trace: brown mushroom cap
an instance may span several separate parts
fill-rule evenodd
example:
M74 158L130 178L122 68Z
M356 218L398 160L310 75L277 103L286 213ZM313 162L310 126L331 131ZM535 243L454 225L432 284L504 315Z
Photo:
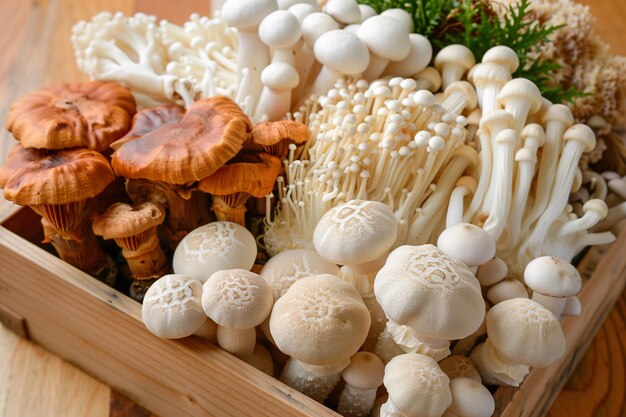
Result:
M0 188L4 188L11 177L20 169L31 162L39 160L41 153L30 149L26 149L17 143L11 150L8 155L4 165L0 166Z
M212 175L202 180L198 185L198 189L207 193L221 196L241 192L247 193L259 198L263 197L272 191L277 178L281 171L282 167L281 161L278 157L265 153L240 153L234 160L235 162L225 165L219 169Z
M172 184L184 184L202 179L210 176L238 153L252 129L252 125L249 119L233 101L225 97L219 96L198 101L191 106L179 123L165 125L139 138L124 143L112 156L112 164L117 175L129 178L140 178Z
M288 147L291 144L300 145L306 142L310 136L308 126L304 124L293 121L284 120L283 121L260 123L254 126L252 138L245 144L246 149L254 150L258 149L278 157L281 161L286 157L289 150Z
M13 150L11 154L12 162L8 161L5 168L12 166L19 159L25 162L20 168L14 169L4 187L4 194L5 198L19 205L27 206L42 205L60 205L84 200L94 197L102 192L115 178L112 170L106 158L97 152L85 149L72 149L50 152L22 148L22 150Z
M162 206L150 202L147 202L132 206L127 204L119 203L114 204L107 209L105 213L94 220L92 226L95 234L101 236L105 239L114 239L127 237L139 234L162 223L165 217L165 211Z
M130 128L132 118L136 110L136 103L129 89L118 84L99 81L92 81L83 83L63 84L30 93L23 97L12 105L7 116L6 127L25 148L58 149L82 147L100 151L107 149L111 143L123 136Z
M165 125L175 124L180 122L185 113L185 108L178 105L163 105L142 110L134 116L131 130L122 138L111 144L111 148L116 150L125 143L143 136Z

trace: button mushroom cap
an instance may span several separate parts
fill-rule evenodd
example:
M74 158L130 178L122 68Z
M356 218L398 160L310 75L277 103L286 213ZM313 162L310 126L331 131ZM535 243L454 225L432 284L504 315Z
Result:
M339 30L332 30L319 36L314 45L314 53L317 61L333 70L342 74L355 75L362 73L368 67L370 59L369 52L366 45L354 34L347 31Z
M492 305L494 305L509 299L520 298L528 298L528 293L525 286L521 282L516 279L504 279L489 288L487 292L487 298Z
M332 30L338 30L340 25L330 16L324 13L317 12L309 15L302 21L302 36L307 44L312 47L321 35Z
M276 0L230 0L225 2L221 10L221 18L230 26L243 29L249 29L254 28L260 25L265 16L278 9L278 5Z
M266 16L261 23L258 30L259 36L265 44L272 48L285 48L294 45L300 38L302 34L300 22L294 14L287 10L277 10Z
M401 60L395 60L398 62L390 62L385 69L385 74L393 75L403 77L409 77L425 69L431 60L432 56L432 47L427 38L419 34L409 33L409 39L411 46L408 56Z
M508 267L502 259L498 258L494 258L479 266L476 273L476 277L482 286L486 287L494 285L506 278L508 274Z
M396 240L397 232L397 220L388 206L382 203L373 201L352 200L348 202L335 207L324 214L316 226L313 236L313 244L318 253L327 260L342 265L353 265L366 263L379 258L385 254Z
M322 274L303 278L295 282L275 304L270 317L270 331L278 348L284 353L304 363L315 365L332 365L346 361L357 351L365 340L370 326L370 314L356 289L336 276Z
M488 339L502 357L512 362L532 367L545 367L557 360L565 353L566 341L559 320L548 310L536 302L526 298L519 298L501 302L491 308L487 314L486 319Z
M495 404L493 396L487 388L479 381L468 378L455 378L450 381L450 389L452 396L452 403L446 412L442 417L491 417L495 410Z
M355 0L329 0L324 7L323 11L329 15L335 20L341 24L346 24L361 23L361 13L358 4Z
M506 46L499 45L491 48L483 55L481 62L484 63L491 63L499 65L503 67L511 74L515 72L519 66L519 58L514 50Z
M263 267L260 274L272 289L274 300L280 298L289 288L293 283L302 278L309 276L323 274L328 274L338 276L340 271L337 265L324 259L313 250L309 249L295 249L279 253L271 258Z
M434 61L434 65L437 70L442 73L443 88L445 89L451 82L459 81L466 72L475 65L475 58L470 49L462 45L455 44L453 45L449 45L440 50L436 56Z
M360 390L367 390L374 389L380 386L383 382L385 366L381 359L374 354L369 352L362 351L356 353L351 357L350 364L342 372L342 376L346 383Z
M201 301L202 293L202 284L190 276L179 274L172 274L161 277L149 288L144 297L142 308L142 319L148 330L159 337L170 339L176 339L190 336L200 328L207 320L203 310Z
M485 307L481 292L480 285L467 266L448 256L432 244L420 246L402 246L391 252L386 261L385 265L378 273L374 282L374 290L377 299L389 319L398 324L408 326L424 337L441 340L461 339L471 334L479 328L484 318Z
M84 83L63 84L30 93L12 104L7 115L6 127L25 148L62 149L79 147L102 151L108 148L110 144L124 135L130 128L132 118L136 110L135 101L129 89L118 84L99 81L92 81Z
M220 326L241 330L253 328L261 324L270 313L272 308L273 300L270 287L258 274L242 269L220 270L214 274L203 284L202 306L206 315Z
M468 223L460 223L444 230L440 235L437 241L437 247L448 256L462 262L471 267L482 265L492 259L495 255L496 248L495 243L489 234L479 227Z
M580 290L582 286L582 279L577 269L567 261L553 256L542 256L531 261L526 267L524 271L524 280L529 288L533 290L533 300L538 302L551 311L559 318L565 305L567 297L576 295Z
M390 8L392 9L387 9L382 12L381 15L391 17L402 23L402 25L408 33L412 33L414 28L412 16L408 12L403 9L399 8Z
M297 70L291 65L284 63L273 63L266 67L261 74L261 80L264 85L270 88L278 90L289 90L295 88L299 82L299 76Z
M384 383L389 395L389 401L404 415L409 416L432 417L440 417L453 401L449 386L450 380L441 370L434 359L421 354L407 353L393 358L385 367Z
M399 61L405 59L411 50L411 44L409 40L408 33L402 25L398 25L398 20L388 16L378 15L370 18L363 22L358 30L358 36L368 47L371 52L376 55L394 61Z
M175 272L190 275L204 283L214 272L226 269L243 269L250 270L254 264L257 252L256 242L253 235L245 228L235 223L217 221L197 228L184 237L176 249L173 258L173 268Z
M359 8L361 15L361 22L366 20L369 18L378 14L375 9L368 5L364 4L359 4Z

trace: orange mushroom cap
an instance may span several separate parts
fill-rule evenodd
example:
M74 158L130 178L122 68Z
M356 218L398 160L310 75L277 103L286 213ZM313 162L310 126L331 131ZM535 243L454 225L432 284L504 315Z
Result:
M202 179L211 175L237 154L252 130L252 124L248 118L234 102L226 97L219 96L198 101L190 107L179 123L165 125L143 136L125 143L115 151L112 157L113 168L118 175L128 178L145 179L173 184L184 184Z
M4 198L24 206L47 205L60 205L85 200L101 193L115 178L108 161L98 152L85 149L72 149L50 152L34 149L26 149L18 145L19 149L13 149L6 164L2 169L1 177L7 178L4 188Z
M122 203L116 203L109 207L104 214L94 219L92 227L95 234L101 236L105 239L113 239L129 237L139 234L162 223L165 217L165 211L162 206L149 202L145 202L134 206Z
M252 137L244 145L247 150L260 150L278 157L281 161L287 156L289 144L299 145L305 143L310 137L308 126L294 121L285 120L281 121L261 123L254 126Z
M178 105L163 105L142 110L134 116L131 130L122 138L111 144L112 149L116 150L128 141L133 140L146 135L151 132L165 125L171 124L175 124L181 121L185 113L185 108Z
M265 153L240 153L232 162L219 169L212 175L200 181L198 185L199 190L215 195L220 196L243 192L258 198L263 197L272 191L276 180L281 171L282 165L281 161L278 157Z
M107 83L100 81L92 81L83 83L63 84L30 93L20 99L11 106L7 118L6 127L25 148L52 149L62 149L80 147L101 151L107 149L111 143L123 136L130 128L132 118L137 108L131 92L127 88L115 83Z

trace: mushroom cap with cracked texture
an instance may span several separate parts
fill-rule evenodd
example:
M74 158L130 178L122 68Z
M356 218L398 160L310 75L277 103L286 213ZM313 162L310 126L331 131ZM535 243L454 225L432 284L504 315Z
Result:
M243 269L250 270L254 264L257 252L256 242L253 235L244 227L233 222L217 221L199 227L185 236L176 248L173 259L173 268L176 273L182 273L190 275L204 283L212 274L218 271L228 269Z
M350 284L333 275L323 274L303 278L295 282L282 297L277 300L272 311L269 324L270 330L277 347L284 353L307 364L316 365L333 365L346 361L357 352L365 340L371 323L370 314L357 290Z
M282 252L272 257L263 267L260 274L272 289L274 300L280 298L289 288L293 283L302 278L309 276L323 274L327 274L339 276L340 270L337 265L324 259L312 249L295 249Z
M565 297L577 294L580 290L582 286L582 279L577 269L567 261L553 256L543 256L534 259L527 265L524 271L524 281L532 290L548 296L557 297Z
M394 250L388 257L384 266L378 273L374 282L374 291L377 299L389 319L398 324L410 327L424 337L450 340L463 338L470 335L479 328L484 318L485 306L481 293L480 284L467 266L456 260L449 257L433 245L411 246L405 245Z
M272 310L273 300L270 287L259 275L244 269L219 270L211 276L203 285L202 304L205 314L220 326L243 330L255 327L263 322Z
M176 339L190 336L202 326L207 319L201 305L202 289L202 284L190 276L179 274L170 274L160 278L149 288L144 297L142 308L142 318L144 323L149 331L159 337L169 339Z
M329 261L342 265L356 265L376 260L385 254L392 246L396 239L397 233L397 221L391 209L386 205L380 202L360 200L352 200L334 207L321 218L314 231L313 240L314 247L321 256Z
M384 384L389 394L389 398L399 411L406 415L426 417L440 417L453 401L449 385L450 381L446 374L442 371L435 360L427 356L414 353L407 353L393 358L385 367Z
M504 301L492 307L487 314L486 319L488 338L501 356L513 362L533 367L545 367L557 360L564 354L566 346L565 337L559 321L554 314L536 302L526 298L518 298Z

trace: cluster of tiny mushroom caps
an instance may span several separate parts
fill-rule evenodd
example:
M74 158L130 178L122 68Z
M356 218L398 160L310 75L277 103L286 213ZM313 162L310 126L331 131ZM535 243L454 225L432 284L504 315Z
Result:
M599 224L610 212L602 199L579 195L584 206L567 205L571 190L575 195L584 179L576 167L583 152L594 148L594 133L585 125L575 125L567 107L547 102L530 81L511 78L519 62L513 50L494 46L477 65L470 50L454 44L438 52L432 68L430 42L413 31L405 11L392 10L380 15L352 0L330 0L320 12L316 2L277 0L227 0L219 20L195 17L183 28L145 16L100 15L77 26L73 38L79 65L98 81L47 88L25 96L11 107L6 125L18 142L0 172L5 197L42 215L45 238L65 261L97 277L117 273L98 236L116 241L133 279L130 294L143 302L143 319L149 331L162 338L204 337L271 376L280 373L281 381L347 416L491 416L496 405L485 385L519 385L532 367L547 367L566 352L560 319L580 314L581 277L570 261L586 245L612 242L614 235L604 231L625 214L621 203L603 224ZM625 197L624 180L607 172L611 191ZM247 229L253 219L264 228L256 236ZM226 50L206 43L205 36L216 43L231 42ZM136 62L119 55L133 49Z

